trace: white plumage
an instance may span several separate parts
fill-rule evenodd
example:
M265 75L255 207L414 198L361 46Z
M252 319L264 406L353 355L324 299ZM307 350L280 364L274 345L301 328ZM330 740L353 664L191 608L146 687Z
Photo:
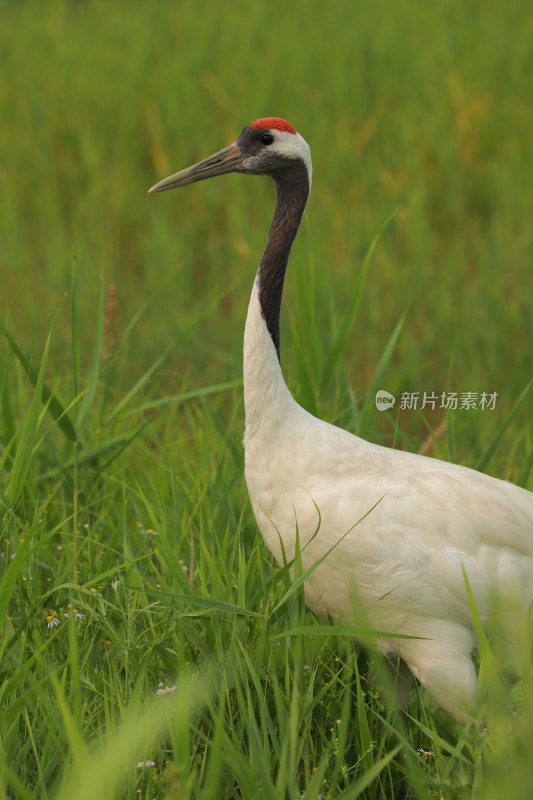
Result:
M466 574L483 624L487 622L492 593L517 598L524 607L533 602L533 494L512 484L451 463L377 446L312 416L296 403L286 387L279 361L279 307L286 263L305 205L311 181L311 164L308 145L284 119L264 118L245 128L236 143L206 160L160 182L152 189L160 191L230 171L270 174L277 183L278 201L270 234L251 295L244 336L245 472L251 502L261 533L277 560L293 557L297 530L304 570L330 551L323 563L305 581L307 605L322 618L331 618L355 626L369 623L378 631L423 638L377 640L380 651L394 660L399 657L442 706L461 720L474 708L477 681L471 655L476 643L465 584Z

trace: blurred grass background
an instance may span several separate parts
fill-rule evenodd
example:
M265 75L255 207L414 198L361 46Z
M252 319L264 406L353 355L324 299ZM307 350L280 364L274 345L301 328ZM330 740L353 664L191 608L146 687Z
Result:
M6 341L1 346L3 546L6 557L31 535L31 556L16 563L5 633L8 714L3 751L20 760L22 779L46 796L62 772L76 727L90 740L110 724L110 692L120 696L119 708L159 676L175 679L176 662L205 650L239 658L218 630L205 634L206 619L173 621L172 593L188 591L258 610L270 564L258 541L242 478L241 341L248 296L274 204L269 181L231 176L157 198L145 193L156 180L230 143L251 119L269 114L287 117L308 140L314 157L313 193L288 273L282 321L282 359L290 388L306 407L375 441L417 449L443 418L443 411L379 415L366 401L380 360L402 313L406 319L379 381L389 391L497 391L496 411L456 412L434 453L531 486L532 440L530 401L511 411L533 374L531 240L533 193L531 84L533 13L526 0L454 2L313 0L200 2L0 1L0 317L36 369L53 323L45 380L77 421L80 449L68 442L44 411L33 430L27 376ZM46 610L69 606L83 604L91 624L63 693L81 670L90 701L77 699L71 728L51 711L47 687L71 657L42 634ZM196 778L183 777L178 733L172 749L181 796L203 785L204 796L234 796L201 770L225 748L219 723L211 757L209 724L203 719L196 731ZM373 254L362 300L332 381L321 380L372 240L393 212ZM472 770L456 752L439 773L449 797L470 796ZM154 600L143 588L147 581L169 591L158 608L163 620L146 635L135 628ZM28 447L16 514L9 502L15 441ZM178 405L182 393L236 381L234 388ZM332 703L345 679L333 664L324 685ZM104 641L115 643L105 690L100 686ZM338 759L330 787L349 787L352 776ZM153 550L134 526L138 520L161 534ZM23 710L24 696L43 705L33 727ZM120 604L109 586L124 570L128 576ZM227 566L227 575L217 577L209 547ZM108 583L96 611L89 588ZM161 397L176 401L151 419ZM316 740L321 717L305 718ZM261 627L248 635L256 642L266 635ZM353 763L353 745L347 742L346 764ZM158 664L146 657L149 640Z
M169 344L174 346L166 367L192 386L238 374L240 338L248 293L272 209L272 189L267 182L234 176L163 198L148 197L145 190L157 179L232 141L248 121L268 113L288 117L309 141L314 157L314 182L303 246L312 251L317 273L317 327L327 341L332 306L341 316L370 242L392 210L397 211L375 254L363 304L343 366L357 396L364 392L390 331L407 306L408 315L387 384L393 390L498 391L498 413L506 415L533 370L529 334L532 314L530 213L533 203L528 133L531 129L530 85L532 14L526 2L451 3L393 2L382 8L371 2L293 3L188 3L70 3L53 0L47 3L2 4L2 24L0 256L3 274L2 311L28 352L37 351L69 287L73 261L77 263L83 335L89 339L101 274L116 285L117 337L146 297L152 301L133 337L119 374L129 381ZM53 350L61 359L68 350L68 317L62 313L57 324L65 335L54 337ZM299 306L290 272L286 291L285 326ZM286 366L291 377L290 337L285 336ZM494 424L487 413L479 421L480 428ZM209 309L192 336L185 333Z

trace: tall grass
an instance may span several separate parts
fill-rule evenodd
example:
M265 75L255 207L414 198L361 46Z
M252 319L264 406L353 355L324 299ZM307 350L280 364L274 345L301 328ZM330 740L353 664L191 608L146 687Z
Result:
M23 4L1 3L0 38L0 236L2 336L0 347L0 797L86 798L391 798L407 785L415 797L478 798L529 797L532 730L531 621L503 615L488 639L479 631L481 696L477 729L464 729L440 711L426 694L414 689L406 721L384 708L379 683L388 683L369 640L363 650L345 630L319 625L304 607L301 582L291 583L287 565L274 565L258 536L243 482L240 344L247 297L273 203L268 183L231 177L159 199L145 196L154 180L230 142L248 120L271 112L291 118L313 147L314 193L291 261L284 303L282 360L290 387L307 409L376 441L449 458L532 488L533 445L527 388L533 374L529 332L532 302L528 208L532 206L527 71L533 16L524 1L434 4L397 0L385 7L368 2L216 3L75 4L54 0L44 6L31 0ZM499 393L495 411L375 411L376 389Z

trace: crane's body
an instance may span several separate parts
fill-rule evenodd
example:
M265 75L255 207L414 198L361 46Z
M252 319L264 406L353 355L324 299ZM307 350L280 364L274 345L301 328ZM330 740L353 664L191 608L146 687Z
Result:
M476 675L471 656L476 641L464 576L471 588L482 623L487 621L492 593L511 595L526 607L533 601L533 494L514 485L458 465L375 445L312 416L295 402L285 384L279 360L279 316L285 270L311 186L311 162L308 145L285 120L264 117L245 128L237 142L196 165L160 182L152 190L160 191L230 171L272 175L277 187L276 211L251 294L244 335L245 475L256 520L266 543L278 561L294 558L297 536L304 570L324 559L305 581L306 602L317 615L353 625L370 625L376 630L408 638L378 638L380 652L392 658L400 658L442 706L460 719L466 719L475 701Z

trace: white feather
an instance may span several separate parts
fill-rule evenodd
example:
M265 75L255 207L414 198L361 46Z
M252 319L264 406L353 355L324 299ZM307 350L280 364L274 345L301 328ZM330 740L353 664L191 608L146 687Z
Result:
M304 570L330 550L330 554L305 583L306 602L320 617L333 618L355 626L369 623L377 630L426 639L381 639L377 645L384 654L398 654L443 707L461 719L475 702L476 677L470 654L476 644L463 575L467 575L482 621L487 621L492 591L517 595L525 605L533 601L533 494L514 485L458 465L375 445L314 417L296 404L285 384L273 343L261 313L256 279L249 306L244 337L245 471L250 498L260 531L277 560L294 557L297 526Z

